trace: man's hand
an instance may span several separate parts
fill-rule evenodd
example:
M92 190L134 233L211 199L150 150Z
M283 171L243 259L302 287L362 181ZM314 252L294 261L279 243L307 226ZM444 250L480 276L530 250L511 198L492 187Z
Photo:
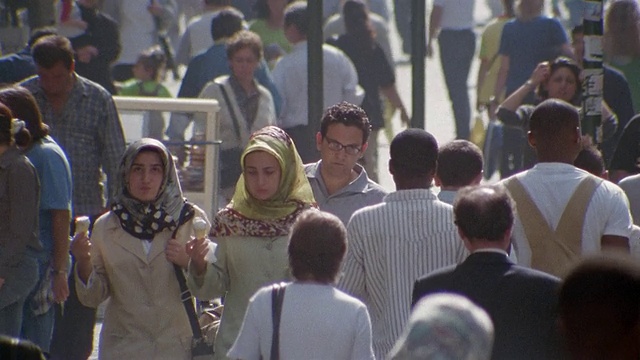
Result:
M57 272L52 275L52 286L53 298L56 303L62 303L68 298L69 294L68 280L66 274L61 272L59 273Z

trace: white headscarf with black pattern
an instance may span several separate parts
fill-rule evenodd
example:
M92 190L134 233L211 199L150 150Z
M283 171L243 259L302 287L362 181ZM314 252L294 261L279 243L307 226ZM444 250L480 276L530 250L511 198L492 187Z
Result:
M139 239L150 240L158 233L166 229L173 230L177 227L183 207L191 205L186 202L182 192L173 158L167 148L159 141L149 138L144 138L130 144L125 151L120 164L118 175L115 179L114 188L116 192L113 198L111 210L116 214L124 230ZM138 154L143 151L154 151L160 156L163 166L163 179L156 199L150 202L143 202L131 196L128 189L128 177L133 163Z

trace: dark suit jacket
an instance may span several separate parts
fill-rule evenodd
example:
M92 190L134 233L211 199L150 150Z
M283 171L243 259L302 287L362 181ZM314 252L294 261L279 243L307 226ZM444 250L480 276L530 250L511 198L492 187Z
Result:
M556 323L557 292L560 280L548 274L515 265L503 254L491 252L479 252L471 254L462 264L435 271L416 281L413 293L413 306L421 298L429 294L445 292L460 294L468 298L488 312L494 324L495 336L492 359L552 359L563 358Z

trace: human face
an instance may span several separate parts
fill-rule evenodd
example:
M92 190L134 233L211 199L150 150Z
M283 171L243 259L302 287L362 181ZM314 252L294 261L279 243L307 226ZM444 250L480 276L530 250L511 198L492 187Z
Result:
M570 103L575 96L577 89L577 80L571 70L565 67L560 67L551 74L546 84L546 88L549 98L560 99Z
M71 69L67 69L64 65L62 61L57 62L50 70L36 65L36 71L39 78L39 83L47 96L60 96L70 90L73 82L73 65Z
M246 188L252 197L258 200L269 200L276 194L280 186L281 172L280 164L274 156L264 151L255 151L246 155L244 159L244 176Z
M321 154L322 164L322 171L331 176L342 177L351 176L351 172L357 161L362 155L367 147L367 143L363 144L363 131L355 126L347 126L341 123L336 123L328 126L326 134L323 138L319 132L316 137L317 147ZM347 147L361 149L355 154L351 154L347 153ZM335 150L330 147L340 144L343 148L339 150Z
M232 72L236 78L240 81L251 81L254 77L254 73L259 63L259 59L249 47L245 47L236 51L229 60L229 64Z
M135 78L142 81L148 81L153 80L151 71L150 71L146 69L141 61L139 61L133 66L132 70L134 77Z
M128 179L128 191L132 197L142 202L151 202L156 199L163 181L164 169L160 155L156 152L152 151L143 151L138 154L134 160L129 171Z

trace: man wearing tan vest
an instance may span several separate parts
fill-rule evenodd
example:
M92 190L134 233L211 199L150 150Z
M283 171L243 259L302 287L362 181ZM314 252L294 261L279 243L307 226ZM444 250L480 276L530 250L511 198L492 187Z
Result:
M501 181L516 202L517 216L512 236L513 247L519 264L562 277L572 262L582 255L599 252L608 247L628 252L632 223L627 198L617 185L603 180L573 166L574 161L581 149L580 113L571 105L558 99L550 99L537 106L531 116L527 142L537 151L538 163L531 169Z

